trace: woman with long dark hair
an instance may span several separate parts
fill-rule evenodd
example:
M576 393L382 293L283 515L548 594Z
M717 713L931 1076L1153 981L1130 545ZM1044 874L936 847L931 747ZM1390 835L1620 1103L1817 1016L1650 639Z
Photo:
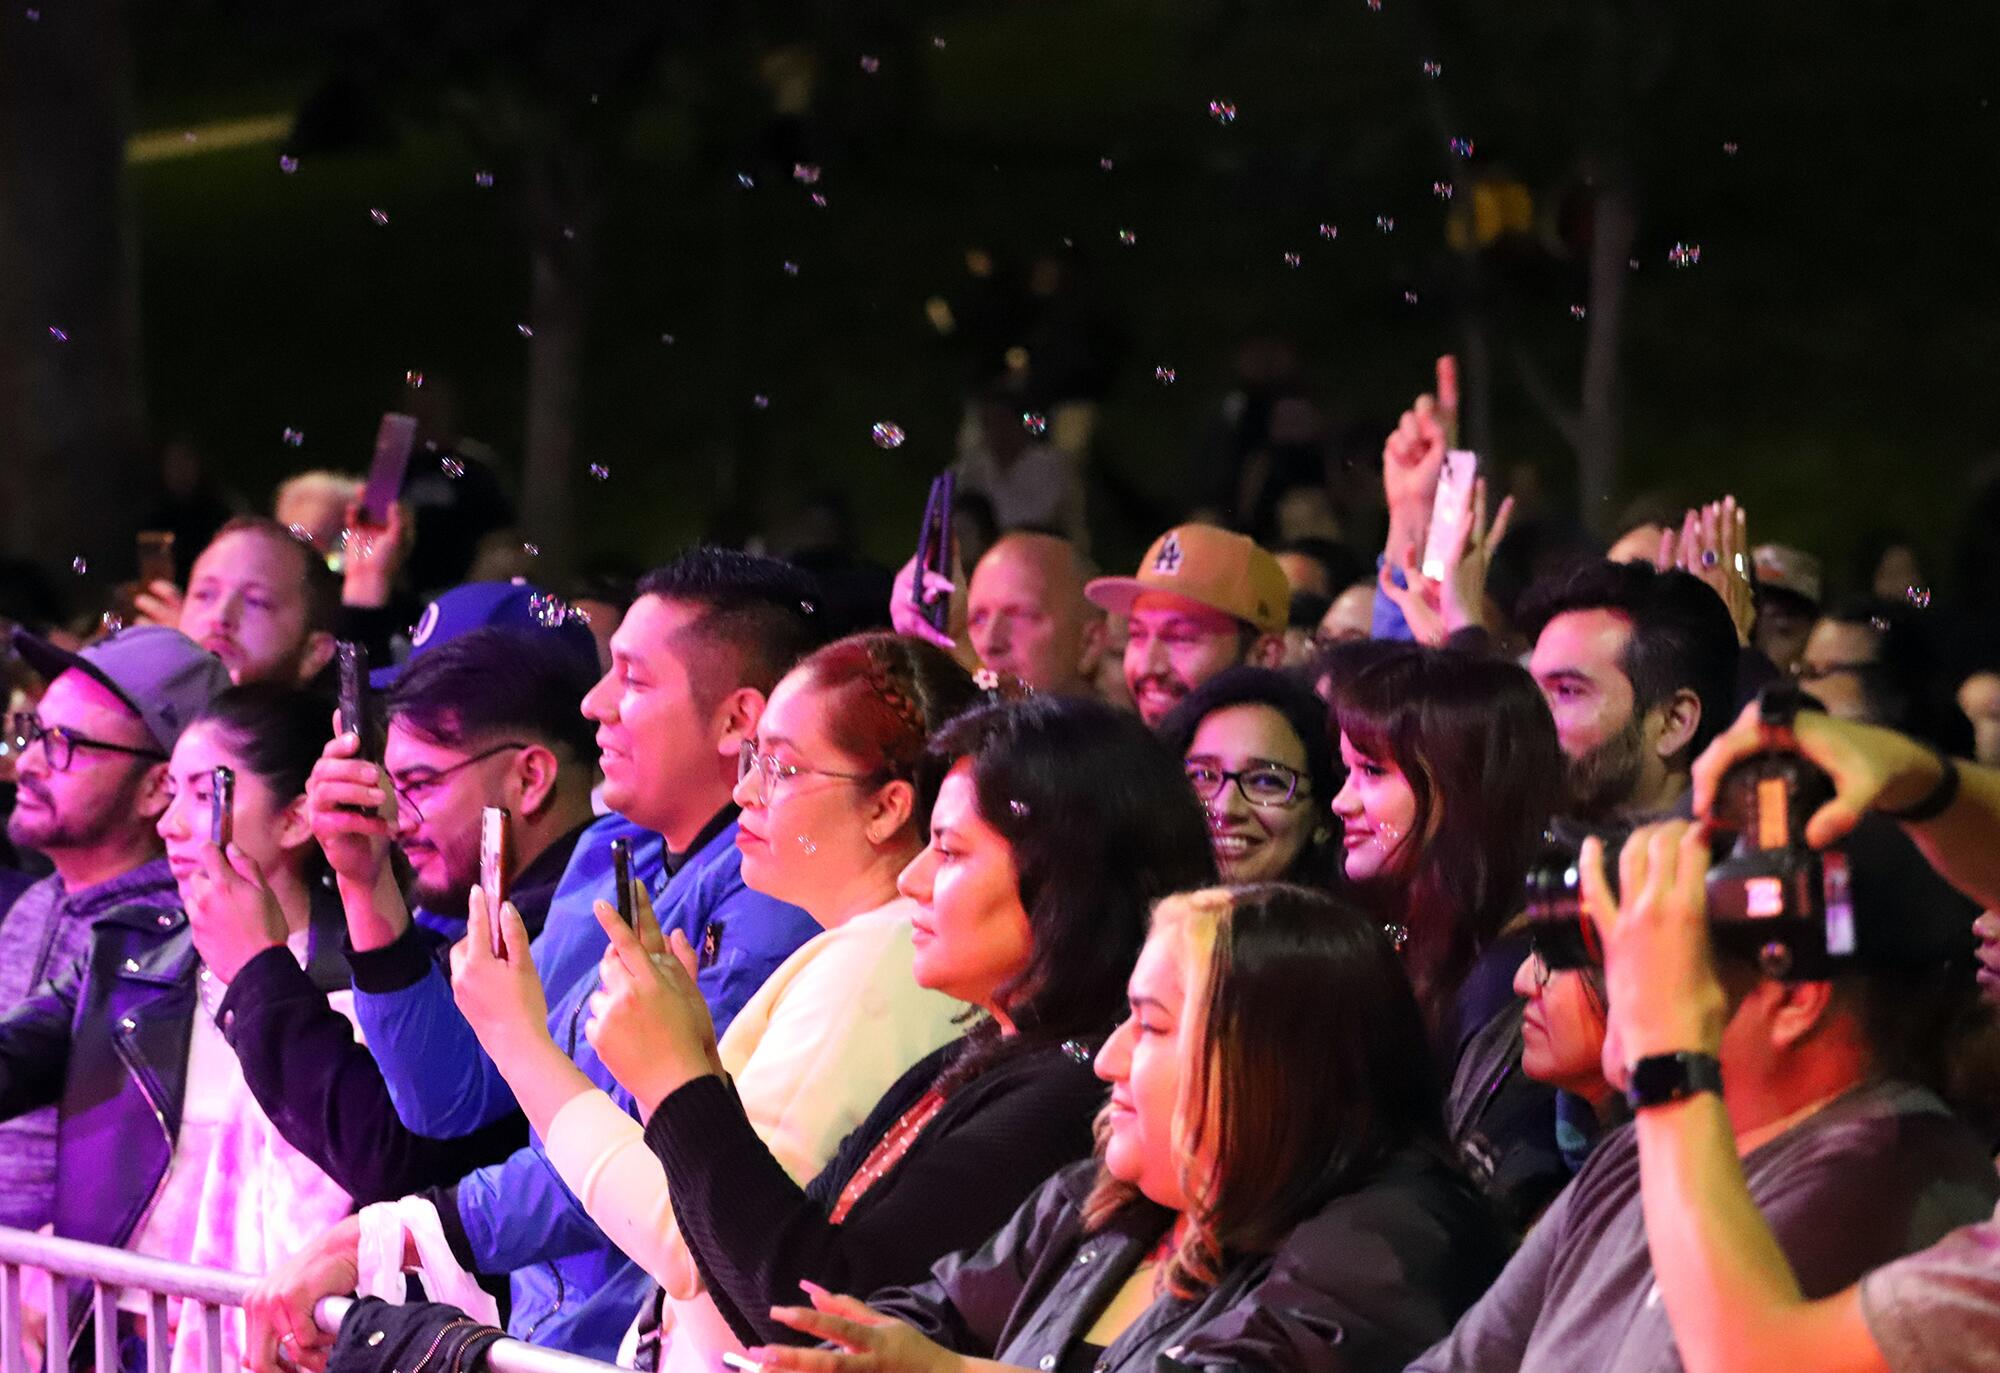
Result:
M1440 1060L1450 1073L1447 1126L1475 1174L1523 1220L1545 1202L1566 1175L1555 1146L1553 1090L1527 1080L1519 1071L1521 1002L1511 987L1528 945L1507 927L1521 911L1524 881L1563 789L1562 755L1547 705L1530 674L1514 663L1457 651L1410 647L1381 657L1337 685L1331 711L1348 777L1332 808L1343 829L1344 870L1356 899L1378 916L1399 946Z
M1057 1173L979 1248L942 1259L924 1283L858 1300L808 1288L813 1304L773 1313L796 1333L833 1341L844 1354L771 1347L752 1351L767 1367L809 1373L928 1373L982 1359L1025 1369L1147 1373L1162 1365L1252 1368L1280 1373L1398 1371L1485 1288L1506 1252L1492 1215L1447 1159L1421 1015L1393 953L1370 918L1325 894L1279 883L1195 891L1161 901L1129 985L1129 1016L1096 1059L1111 1099L1099 1122L1097 1158Z
M694 952L676 947L682 961L663 959L601 907L612 944L588 1036L605 1063L633 1093L647 1119L646 1140L663 1164L679 1227L718 1311L744 1343L796 1338L768 1314L806 1281L864 1291L919 1278L938 1256L983 1239L1058 1167L1089 1152L1090 1122L1103 1098L1088 1059L1116 1023L1153 900L1214 877L1200 812L1173 757L1133 718L1091 701L1042 698L974 709L934 736L919 770L920 788L933 792L928 844L900 875L899 888L914 901L914 979L979 1011L964 1036L920 1061L892 1086L819 1175L802 1188L751 1129L719 1061L689 970Z

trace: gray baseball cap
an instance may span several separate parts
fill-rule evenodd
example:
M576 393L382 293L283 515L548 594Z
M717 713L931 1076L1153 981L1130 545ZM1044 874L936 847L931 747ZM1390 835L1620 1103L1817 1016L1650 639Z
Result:
M184 729L232 682L221 661L178 631L160 626L131 627L73 653L17 626L11 637L15 653L37 673L50 680L72 668L97 680L137 714L162 750L170 753Z

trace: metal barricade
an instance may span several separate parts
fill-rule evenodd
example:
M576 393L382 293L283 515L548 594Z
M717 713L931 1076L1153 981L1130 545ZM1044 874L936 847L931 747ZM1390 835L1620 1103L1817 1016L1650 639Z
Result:
M147 1301L146 1373L168 1373L172 1357L168 1339L168 1302L183 1300L182 1326L197 1325L203 1331L204 1373L226 1373L221 1364L223 1312L242 1305L257 1279L228 1271L201 1268L112 1248L0 1227L0 1373L25 1373L22 1269L38 1269L49 1274L46 1349L59 1350L69 1346L71 1295L79 1283L91 1284L96 1373L118 1373L117 1315L121 1292L143 1293ZM491 1345L486 1357L494 1373L606 1373L612 1365L504 1338ZM319 1303L314 1314L321 1329L333 1334L352 1303L348 1297L329 1297ZM60 1359L48 1361L50 1369L62 1368Z

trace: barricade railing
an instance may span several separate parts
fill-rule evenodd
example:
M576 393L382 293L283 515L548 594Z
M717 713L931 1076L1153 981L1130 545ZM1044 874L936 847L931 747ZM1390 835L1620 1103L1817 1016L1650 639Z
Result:
M177 1299L186 1303L180 1315L180 1328L202 1330L204 1373L222 1373L223 1312L241 1307L257 1280L242 1274L187 1265L107 1247L0 1227L0 1373L28 1373L24 1345L23 1269L37 1269L49 1275L45 1349L65 1350L71 1342L71 1298L78 1284L90 1284L96 1373L119 1373L118 1316L121 1293L142 1294L146 1300L146 1373L169 1373L172 1351L169 1341L168 1302ZM486 1356L493 1373L605 1373L611 1365L508 1338L493 1343ZM352 1301L345 1296L324 1298L315 1309L316 1322L328 1333L336 1332ZM45 1368L62 1369L62 1357L45 1360Z

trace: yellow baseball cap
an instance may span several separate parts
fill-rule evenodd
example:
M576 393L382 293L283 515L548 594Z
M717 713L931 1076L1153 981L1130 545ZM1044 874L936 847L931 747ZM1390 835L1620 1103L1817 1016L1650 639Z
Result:
M1245 535L1199 523L1180 525L1166 532L1149 547L1133 577L1097 577L1084 588L1089 601L1112 614L1128 614L1136 597L1151 591L1181 596L1237 618L1266 633L1281 633L1286 628L1291 590L1277 559Z

